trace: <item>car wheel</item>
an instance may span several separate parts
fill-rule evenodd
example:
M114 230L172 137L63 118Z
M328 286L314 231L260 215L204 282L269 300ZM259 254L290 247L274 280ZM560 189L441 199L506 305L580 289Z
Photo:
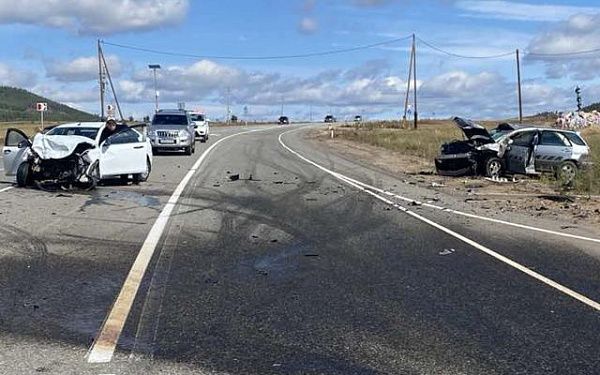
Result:
M30 175L30 164L27 162L25 162L20 164L17 170L16 179L17 185L20 187L25 187L30 184L31 180Z
M136 184L147 181L151 172L151 164L149 160L147 158L147 161L146 172L139 174L134 174L133 177L133 183Z
M488 177L493 178L497 178L501 176L503 172L503 168L502 161L500 158L492 156L487 159L485 165L485 175Z
M129 180L129 175L120 175L120 180L122 184L127 184Z
M571 161L563 161L559 166L556 172L556 176L560 183L564 185L568 185L573 182L577 174L578 169L576 164Z
M192 155L192 148L193 147L189 146L185 148L185 155Z

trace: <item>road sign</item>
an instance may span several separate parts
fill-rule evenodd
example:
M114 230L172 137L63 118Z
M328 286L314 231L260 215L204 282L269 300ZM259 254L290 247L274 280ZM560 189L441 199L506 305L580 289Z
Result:
M36 104L36 110L39 112L44 112L48 110L48 106L47 103L43 102L39 102L37 103Z

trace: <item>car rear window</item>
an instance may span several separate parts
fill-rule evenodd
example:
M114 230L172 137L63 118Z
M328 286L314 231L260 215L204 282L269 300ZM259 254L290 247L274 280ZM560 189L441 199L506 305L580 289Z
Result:
M97 128L75 127L58 127L49 131L46 135L72 135L83 136L91 139L95 139L98 133L99 129Z
M187 116L183 115L164 115L160 114L162 115L155 115L152 122L152 125L187 125L188 123Z
M204 115L190 115L192 121L205 121L205 119Z
M566 133L561 133L565 136L574 144L582 146L586 146L586 144L580 136L575 133L574 133L564 132Z

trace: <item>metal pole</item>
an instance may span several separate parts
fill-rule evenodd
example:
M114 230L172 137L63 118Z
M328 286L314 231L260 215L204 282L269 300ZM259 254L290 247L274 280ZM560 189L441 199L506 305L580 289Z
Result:
M98 54L99 77L100 100L101 114L101 121L105 120L104 119L104 79L102 61L102 55L101 42L98 38L97 42Z
M43 133L44 127L44 111L42 111L44 110L40 111L41 117L41 127Z
M158 96L157 83L157 79L156 68L154 68L153 71L154 82L155 96L155 110L157 113L159 109L159 105L158 100L159 100Z
M414 129L417 129L418 125L418 119L417 96L417 71L416 66L417 68L416 59L417 59L416 52L416 37L414 33L413 35L413 72L414 106Z
M523 116L522 105L522 99L521 80L520 59L520 54L519 49L516 49L516 58L517 68L518 90L518 94L519 116L519 122L522 123Z

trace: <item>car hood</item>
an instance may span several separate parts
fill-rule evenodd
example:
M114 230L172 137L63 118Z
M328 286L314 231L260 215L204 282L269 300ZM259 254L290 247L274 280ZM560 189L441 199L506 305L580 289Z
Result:
M462 130L468 140L474 140L485 143L493 143L495 142L486 128L467 119L465 119L458 117L453 118L453 120L456 125Z
M48 135L39 133L33 138L32 149L43 159L62 159L72 154L77 146L82 143L86 143L95 146L94 141L86 137L74 135Z

